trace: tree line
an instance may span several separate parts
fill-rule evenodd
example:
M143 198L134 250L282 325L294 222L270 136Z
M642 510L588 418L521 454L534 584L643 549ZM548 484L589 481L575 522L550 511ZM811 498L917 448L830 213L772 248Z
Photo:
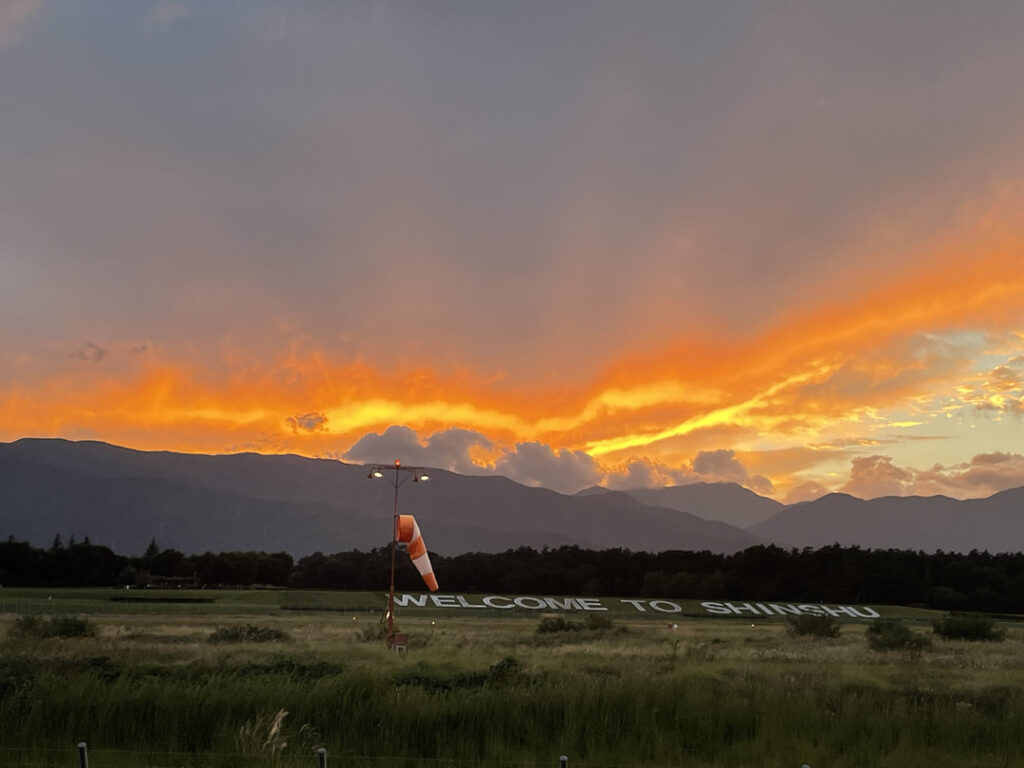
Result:
M590 596L919 605L936 609L1024 613L1024 553L992 554L985 552L956 553L866 549L834 545L818 549L788 549L761 544L730 555L691 551L639 552L623 549L589 550L573 546L537 549L522 547L499 553L467 553L449 557L430 555L444 593L543 594ZM87 540L62 542L58 536L47 550L11 538L0 544L0 586L267 586L315 589L386 590L392 557L389 547L325 554L318 552L295 561L287 552L226 552L187 555L174 549L160 549L154 539L140 557L123 556ZM396 589L409 592L423 591L422 580L402 552L396 561Z

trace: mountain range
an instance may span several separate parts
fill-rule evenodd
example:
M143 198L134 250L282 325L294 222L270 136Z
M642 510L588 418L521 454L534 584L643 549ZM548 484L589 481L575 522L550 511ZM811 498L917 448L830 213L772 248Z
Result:
M390 478L368 479L367 467L330 460L259 454L206 455L137 451L98 442L28 438L0 445L0 534L45 547L55 536L85 538L127 554L141 552L154 537L161 547L187 552L249 550L286 551L296 555L384 546L389 542L395 490ZM429 483L403 484L399 490L399 512L416 515L430 550L446 554L514 548L572 545L595 549L619 547L637 550L706 550L729 553L769 541L785 547L815 547L836 543L877 548L1012 551L1024 549L1024 487L981 499L959 501L947 498L892 497L867 501L836 493L811 502L786 506L731 483L703 483L665 488L615 491L597 487L572 495L524 485L496 475L465 475L431 469Z

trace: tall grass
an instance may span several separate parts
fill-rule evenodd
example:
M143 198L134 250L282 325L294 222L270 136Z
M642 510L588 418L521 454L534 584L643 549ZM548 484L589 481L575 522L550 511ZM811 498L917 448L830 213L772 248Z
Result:
M111 621L98 619L99 637L34 641L8 637L0 651L0 765L74 764L74 744L87 740L97 768L140 766L314 766L313 748L326 746L333 764L387 768L399 766L555 765L558 754L569 754L574 765L617 766L777 767L800 765L963 768L1018 765L1024 750L1024 667L1018 635L1001 644L942 643L926 655L870 652L862 627L846 626L838 639L827 641L788 636L781 625L768 628L712 621L681 625L678 631L651 624L634 626L628 633L574 632L535 634L537 623L466 622L412 627L410 653L402 656L359 640L360 626L327 617L282 621L290 642L209 644L210 620L150 622L141 633Z
M837 765L964 765L950 757L988 754L992 766L1018 759L1024 747L1024 695L1019 688L991 686L971 691L942 691L919 685L885 686L846 682L842 675L773 668L710 674L693 665L659 676L597 675L572 672L467 678L464 669L433 669L431 675L396 674L388 668L305 674L250 666L130 670L109 662L87 661L70 665L34 664L4 671L8 680L18 679L0 700L1 744L4 748L75 743L84 739L107 748L221 756L239 751L239 734L273 713L286 711L291 728L277 743L294 741L303 727L316 732L332 755L373 756L379 764L399 765L412 760L437 759L551 764L553 754L570 754L579 761L618 765L736 765L760 754L760 765L792 765L795 759ZM291 758L311 760L289 744L263 756L270 764ZM259 750L245 753L259 761Z

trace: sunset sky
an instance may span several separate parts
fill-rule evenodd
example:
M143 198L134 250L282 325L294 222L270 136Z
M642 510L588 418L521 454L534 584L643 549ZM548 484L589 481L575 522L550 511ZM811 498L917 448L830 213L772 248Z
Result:
M615 488L726 480L787 502L841 490L865 498L894 494L981 496L1024 484L1024 9L1020 2L549 2L262 2L258 0L0 0L0 442L31 436L94 439L151 451L295 453L353 462L402 461L473 473L496 473L569 493L599 483Z

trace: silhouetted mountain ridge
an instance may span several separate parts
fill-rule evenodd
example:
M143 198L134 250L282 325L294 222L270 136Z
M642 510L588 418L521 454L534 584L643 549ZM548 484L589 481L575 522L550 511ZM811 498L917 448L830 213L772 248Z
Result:
M154 536L161 546L189 552L232 550L287 551L295 555L383 546L389 541L394 487L386 480L368 481L366 467L291 455L230 454L217 456L136 451L102 443L44 439L25 439L0 446L0 533L47 546L55 535L85 537L125 552L140 552ZM1012 552L1024 549L1024 488L1009 489L985 499L958 500L945 497L889 497L867 500L836 492L812 501L786 506L731 483L702 483L664 488L615 491L595 486L571 496L542 488L528 487L498 475L464 475L433 469L429 484L407 484L400 490L400 510L419 517L429 548L444 554L572 544L595 549L624 548L654 552L675 549L729 553L766 541L787 547L853 546L923 550Z
M385 545L389 540L394 487L386 480L368 481L365 468L335 461L289 456L237 454L218 456L135 451L97 442L27 439L0 445L0 535L11 535L46 546L55 535L84 537L128 551L141 551L154 535L162 546L189 552L250 549L284 550L296 555ZM522 545L537 547L575 544L589 548L621 547L640 550L691 549L733 552L760 541L746 531L675 510L651 507L624 495L577 498L541 488L529 488L502 476L464 476L442 470L432 470L429 484L407 484L401 489L400 511L418 515L429 548L447 554L469 551L500 551Z
M836 543L845 546L969 552L974 549L995 552L1016 552L1024 549L1024 488L1016 488L997 493L987 498L959 500L940 495L928 497L913 496L905 497L890 496L864 500L845 494L833 493L812 501L789 506L770 518L749 528L751 532L779 545L816 548Z

